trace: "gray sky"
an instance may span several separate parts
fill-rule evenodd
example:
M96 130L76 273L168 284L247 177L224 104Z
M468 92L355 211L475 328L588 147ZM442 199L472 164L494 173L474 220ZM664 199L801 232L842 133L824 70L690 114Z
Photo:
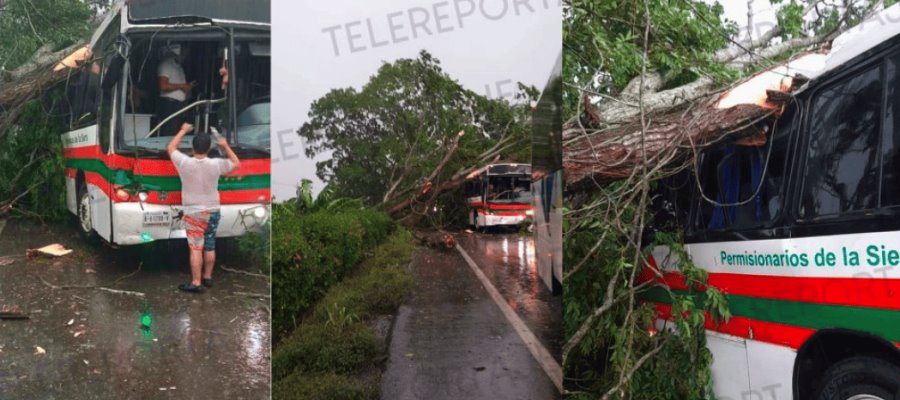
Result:
M752 0L752 24L751 31L754 38L758 37L772 28L777 24L775 15L776 7L771 4L769 0ZM725 10L724 17L737 23L739 27L740 31L739 35L743 40L746 36L748 21L748 4L747 0L718 0ZM706 0L706 2L712 4L714 0Z
M295 196L296 186L302 178L312 179L317 193L323 185L315 176L315 160L306 159L301 141L294 131L306 121L310 104L332 89L350 87L360 88L383 62L415 57L423 48L440 60L445 72L471 90L494 98L512 96L518 81L541 88L545 84L561 50L561 0L355 0L315 1L273 0L272 5L273 64L272 187L276 202Z

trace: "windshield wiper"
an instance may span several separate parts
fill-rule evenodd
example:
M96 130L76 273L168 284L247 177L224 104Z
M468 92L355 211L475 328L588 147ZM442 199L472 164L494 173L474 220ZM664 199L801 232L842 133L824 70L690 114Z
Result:
M230 146L237 150L251 150L264 153L269 156L271 153L270 149L263 147L244 144L230 143Z

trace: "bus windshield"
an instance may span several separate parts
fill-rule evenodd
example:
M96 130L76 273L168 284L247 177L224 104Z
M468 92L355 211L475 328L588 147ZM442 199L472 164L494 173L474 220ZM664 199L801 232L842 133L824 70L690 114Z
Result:
M129 56L129 70L126 76L124 113L117 138L117 151L124 153L132 152L150 156L155 154L161 157L167 143L177 132L182 123L192 124L195 132L218 132L228 139L239 155L267 157L270 144L269 128L270 66L269 42L267 38L236 36L232 47L227 34L220 30L186 33L157 34L137 33L129 36L132 46ZM228 61L234 66L227 72L231 84L225 87L221 70ZM189 151L191 141L189 135L178 148Z
M531 180L530 176L489 176L488 183L487 200L494 203L530 203L531 199Z

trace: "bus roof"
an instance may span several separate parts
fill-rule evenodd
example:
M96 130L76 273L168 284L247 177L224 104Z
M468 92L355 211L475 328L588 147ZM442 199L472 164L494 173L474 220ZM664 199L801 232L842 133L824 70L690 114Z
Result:
M189 18L197 18L207 20L226 25L269 25L271 19L270 0L193 0L189 1L179 0L129 0L127 4L128 19L133 23L154 23Z
M900 34L900 2L876 13L862 22L839 35L833 40L830 52L819 61L804 68L798 68L797 72L801 73L812 80L824 75L828 72L834 70L862 54L895 37Z
M528 175L530 176L531 172L531 165L523 163L498 163L494 164L490 164L470 172L465 179L471 179L484 174L491 176L496 176L507 175L511 176Z

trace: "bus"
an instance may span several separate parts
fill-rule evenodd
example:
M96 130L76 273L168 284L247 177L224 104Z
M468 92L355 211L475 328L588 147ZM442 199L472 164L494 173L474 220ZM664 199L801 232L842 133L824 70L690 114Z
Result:
M220 179L221 220L217 232L218 237L234 237L264 227L270 215L270 1L212 0L177 1L173 0L137 1L115 4L87 45L56 67L65 73L65 98L68 129L62 136L65 166L67 208L77 217L81 229L87 236L98 236L112 245L135 245L156 240L186 238L181 223L181 185L177 172L164 149L178 127L171 128L166 123L177 116L194 125L194 132L222 134L242 160L240 168ZM194 85L181 109L169 114L163 113L156 68L176 45L186 80ZM190 154L192 134L188 134L178 148ZM225 157L214 145L210 157ZM219 71L227 67L227 85Z
M706 320L706 342L712 356L712 389L717 399L893 399L900 395L900 168L900 23L900 5L894 5L834 39L831 52L802 72L803 77L778 118L762 127L767 139L752 145L737 139L711 146L701 151L696 169L659 183L662 201L656 212L678 222L684 233L684 248L693 263L708 272L708 285L726 293L732 317L726 321ZM665 283L673 292L685 294L689 290L677 269L679 261L666 246L652 248L648 264L660 270L650 276ZM659 285L642 296L658 311L657 329L663 329L671 316L671 296ZM792 87L793 70L784 85Z
M467 175L464 185L464 189L468 210L469 223L477 232L486 228L502 226L516 226L524 223L532 216L531 203L531 166L527 164L507 163L496 163L480 168Z
M551 75L533 111L532 127L532 201L535 247L537 257L538 273L545 285L554 294L562 294L563 250L562 214L563 206L562 125L562 85L561 80L562 58L560 54Z

